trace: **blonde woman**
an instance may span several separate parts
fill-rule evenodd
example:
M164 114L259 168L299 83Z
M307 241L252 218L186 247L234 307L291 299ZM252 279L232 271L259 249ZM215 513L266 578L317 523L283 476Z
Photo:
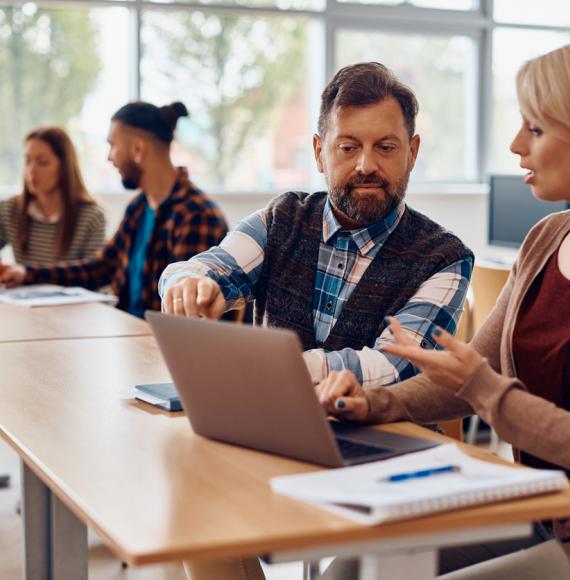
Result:
M502 438L513 445L516 459L525 464L540 468L557 467L570 471L570 270L570 210L548 216L534 227L525 239L508 281L493 311L469 346L436 327L432 334L443 350L423 350L393 320L391 326L396 344L385 346L386 351L409 359L423 371L423 375L390 388L363 390L353 375L347 372L331 376L317 387L322 404L332 414L344 419L371 422L407 420L424 423L477 413L495 429ZM520 157L521 165L527 172L524 177L537 198L547 201L570 200L570 49L569 45L525 63L517 75L517 89L523 124L511 144L511 151ZM492 561L452 574L449 578L503 578L520 571L524 578L570 578L570 570L564 548L570 547L570 520L536 524L534 536L528 540L445 550L440 559L440 572L446 572L534 545L532 549ZM355 572L355 563L333 564L330 578L350 578ZM558 541L544 542L555 536Z
M59 260L67 260L91 257L102 247L105 236L105 217L103 211L87 190L81 174L73 144L65 131L57 127L38 128L27 135L25 142L24 185L21 194L0 202L0 249L6 245L11 245L16 261L20 263L52 263Z

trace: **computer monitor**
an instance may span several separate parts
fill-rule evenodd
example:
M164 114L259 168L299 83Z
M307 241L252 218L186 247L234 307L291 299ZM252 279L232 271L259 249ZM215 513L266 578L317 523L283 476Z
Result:
M508 175L490 175L489 204L489 225L488 240L490 245L518 248L531 228L544 217L552 213L567 209L568 205L565 201L553 202L547 202L536 199L532 194L530 186L525 184L522 176Z

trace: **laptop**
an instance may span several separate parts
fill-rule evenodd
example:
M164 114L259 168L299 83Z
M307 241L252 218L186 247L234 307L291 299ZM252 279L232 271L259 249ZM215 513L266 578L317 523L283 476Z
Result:
M439 444L433 441L387 433L354 424L329 420L319 402L303 358L300 344L296 334L290 330L264 328L227 322L173 316L147 311L146 316L176 386L186 414L195 433L216 440L326 466L337 467L377 460L434 447Z

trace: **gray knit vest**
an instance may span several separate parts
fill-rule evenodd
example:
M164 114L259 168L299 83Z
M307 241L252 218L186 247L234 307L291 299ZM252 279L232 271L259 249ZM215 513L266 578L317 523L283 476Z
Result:
M255 323L296 330L304 349L321 348L328 350L340 350L344 348L361 349L366 346L371 347L385 326L384 317L394 314L405 305L424 281L447 266L472 253L459 239L425 216L407 207L400 221L368 268L352 293L325 342L316 345L313 320L313 300L326 196L325 192L310 194L299 192L288 192L274 199L269 206L267 227L268 235L262 272L255 290Z

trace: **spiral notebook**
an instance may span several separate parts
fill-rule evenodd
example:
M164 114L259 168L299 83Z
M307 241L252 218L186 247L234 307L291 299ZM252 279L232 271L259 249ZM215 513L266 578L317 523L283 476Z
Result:
M446 444L431 449L368 464L303 474L276 477L271 480L271 486L274 491L312 504L365 524L375 524L387 521L413 518L432 513L561 490L568 486L568 481L563 471L525 468L493 463L473 458L463 452L454 444Z

